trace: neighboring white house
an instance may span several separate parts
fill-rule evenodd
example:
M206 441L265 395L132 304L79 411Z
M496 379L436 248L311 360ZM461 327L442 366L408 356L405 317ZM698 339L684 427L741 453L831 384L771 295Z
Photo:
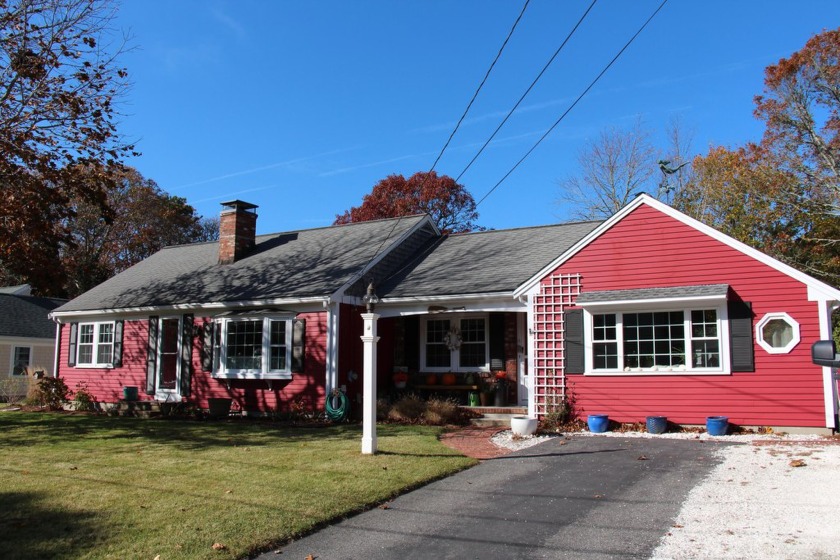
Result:
M42 371L47 375L52 375L54 371L55 335L56 326L48 317L49 313L67 300L31 296L30 285L23 285L0 288L0 380L3 390L0 397L12 395L21 396L26 394L27 377L38 371Z

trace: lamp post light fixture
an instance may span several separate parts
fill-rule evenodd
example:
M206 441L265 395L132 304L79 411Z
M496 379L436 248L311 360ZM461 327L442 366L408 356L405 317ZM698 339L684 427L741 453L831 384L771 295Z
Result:
M363 343L363 427L361 450L362 454L375 454L377 449L376 426L376 387L377 343L379 339L377 335L377 321L380 316L374 313L375 305L380 301L374 291L373 282L368 285L367 291L362 300L366 305L366 313L361 314L364 324L361 339Z

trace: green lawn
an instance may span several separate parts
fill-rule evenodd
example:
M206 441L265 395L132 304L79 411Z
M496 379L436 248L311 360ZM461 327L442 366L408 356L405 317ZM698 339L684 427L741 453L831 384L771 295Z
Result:
M238 558L280 543L324 523L385 500L410 488L475 464L438 442L438 427L378 426L379 453L373 457L360 455L360 427L296 428L261 422L200 422L98 417L62 414L2 412L0 416L0 558L126 558L155 559ZM215 542L226 546L222 551L212 550Z

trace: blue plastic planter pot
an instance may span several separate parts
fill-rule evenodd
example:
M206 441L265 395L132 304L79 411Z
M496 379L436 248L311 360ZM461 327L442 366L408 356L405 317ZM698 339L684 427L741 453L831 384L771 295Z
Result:
M646 419L646 428L649 433L654 434L660 434L664 433L667 429L667 417L663 416L648 416Z
M590 431L594 433L601 433L606 432L609 424L608 415L597 414L588 415L587 421L588 425Z
M139 392L138 387L132 386L123 386L123 397L125 401L133 402L138 400Z
M708 416L706 422L708 434L712 436L722 436L727 434L728 428L728 417L722 416Z

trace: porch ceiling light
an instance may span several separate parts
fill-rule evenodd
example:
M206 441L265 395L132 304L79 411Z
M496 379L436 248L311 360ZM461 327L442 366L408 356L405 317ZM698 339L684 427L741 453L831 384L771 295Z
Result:
M366 294L362 297L362 301L366 304L367 313L373 313L375 306L380 301L374 290L374 286L373 282L370 282L367 288Z

